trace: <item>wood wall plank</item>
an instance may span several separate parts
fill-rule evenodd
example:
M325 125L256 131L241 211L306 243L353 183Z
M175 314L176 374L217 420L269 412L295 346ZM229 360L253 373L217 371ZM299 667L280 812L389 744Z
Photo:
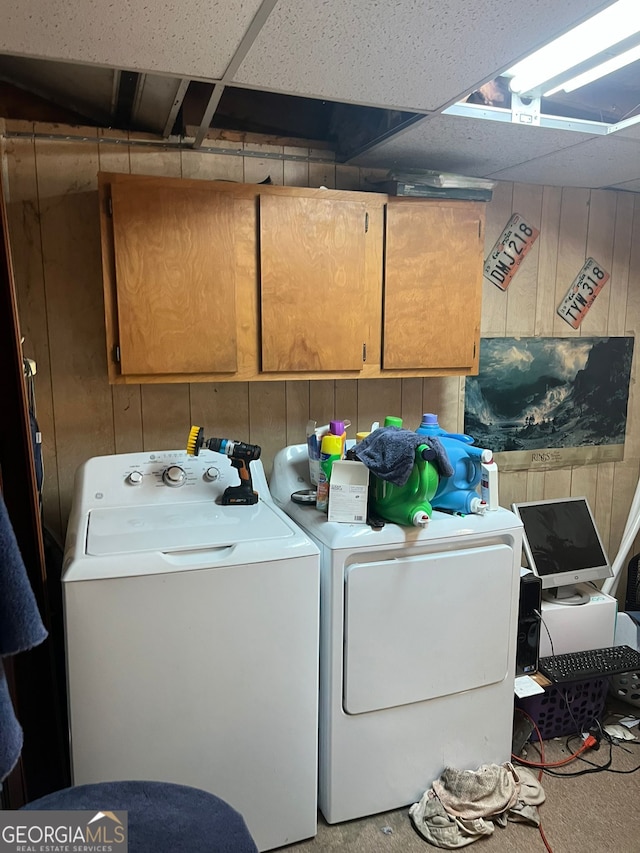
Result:
M351 426L347 428L347 438L355 438L357 430L355 426L357 421L358 413L358 380L336 380L335 385L335 407L336 419L351 421Z
M535 332L536 299L537 295L536 288L538 271L539 247L539 237L521 264L506 293L506 328L512 336L533 336ZM541 230L543 187L534 185L514 184L512 205L514 213L519 213L531 226Z
M286 444L287 430L287 416L285 386L285 382L258 382L249 384L249 411L251 428L248 442L262 446L263 464L266 476L270 477L274 455Z
M571 494L575 496L585 496L593 510L595 512L597 496L598 470L598 465L585 465L578 467L573 467L571 473Z
M516 472L509 472L500 474L499 479L499 503L501 507L510 508L513 503L525 500L527 481L527 471L518 471Z
M190 390L190 424L202 427L207 438L216 437L249 442L251 428L249 416L249 383L194 383L189 386Z
M613 508L613 494L615 463L602 463L597 466L597 489L595 503L591 506L597 520L598 528L606 550L610 555L611 524Z
M310 383L309 398L309 405L310 419L315 420L318 426L326 424L331 420L337 418L335 407L335 380L318 380Z
M422 403L423 381L421 378L407 378L401 380L401 410L400 410L404 428L412 430L416 430L419 426L421 422L423 412Z
M386 415L401 416L402 406L402 393L400 381L387 379L381 380L359 380L358 399L358 416L357 431L368 431L374 422L378 422L382 426Z
M304 444L306 438L306 429L310 416L310 381L289 381L285 383L286 403L286 445Z
M44 525L60 539L63 529L60 508L60 492L56 459L56 447L53 392L52 388L47 310L38 197L35 144L33 139L12 139L7 141L5 152L9 180L5 189L7 196L6 210L11 237L11 253L15 280L20 283L17 295L22 334L24 338L23 354L37 362L34 382L37 420L42 437L42 449L45 468L42 491Z
M424 378L423 383L422 413L433 413L437 415L441 427L452 433L464 433L464 379L457 377L447 377L443 378Z
M240 143L223 140L205 140L201 150L181 150L181 173L184 178L208 180L225 180L242 182L244 175L244 158L235 152L243 151ZM234 152L227 154L222 151Z
M613 507L610 538L609 543L609 556L612 563L617 557L630 509L638 482L640 470L640 464L638 459L615 463L615 482L613 498ZM626 564L634 549L624 559L624 569L620 576L619 585L617 591L618 598L623 600L626 586Z
M310 186L309 181L309 165L308 161L295 160L285 160L283 164L283 178L285 186L292 186L305 187ZM293 148L288 146L284 146L283 151L284 156L290 155L297 157L310 155L308 149L302 148Z
M189 385L176 383L172 385L142 385L142 396L143 449L148 451L161 450L173 450L186 448L191 425L190 414Z
M571 468L564 468L545 472L544 477L544 499L550 499L568 496L572 494L571 489Z
M96 130L86 129L86 134L96 139L93 143L71 141L63 144L37 139L35 144L38 193L51 372L56 442L55 462L59 478L61 514L64 530L70 507L75 471L88 457L115 452L115 442L111 392L106 379L106 356L104 344L104 312L102 294L100 240L97 198L98 147ZM49 459L44 462L49 467L54 460Z
M154 147L132 146L130 152L130 168L132 174L151 175L157 175L165 177L181 177L182 165L180 150L165 148L159 145Z
M632 231L633 227L634 193L617 193L616 198L616 207L614 248L611 275L608 319L608 334L613 335L623 335L625 328L625 315L628 292Z
M534 332L536 336L548 336L552 334L556 309L555 296L555 285L557 273L558 246L562 193L561 188L544 186L543 193L541 216L540 235L538 239L538 268L536 298L536 308Z

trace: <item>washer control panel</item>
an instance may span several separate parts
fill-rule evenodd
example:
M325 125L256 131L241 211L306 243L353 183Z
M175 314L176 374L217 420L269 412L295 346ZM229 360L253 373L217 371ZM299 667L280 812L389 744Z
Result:
M185 451L168 451L146 452L97 457L88 460L80 469L82 477L91 489L86 495L87 503L93 506L122 506L146 503L172 503L182 501L218 500L226 488L240 484L239 472L231 466L231 460L225 455L204 449L197 457L188 455ZM251 472L254 488L260 496L269 499L268 488L261 460L251 461Z

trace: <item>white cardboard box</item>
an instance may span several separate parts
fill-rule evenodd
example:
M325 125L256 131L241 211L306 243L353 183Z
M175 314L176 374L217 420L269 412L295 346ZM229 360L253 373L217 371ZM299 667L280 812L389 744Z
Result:
M540 657L544 656L614 646L617 611L617 600L586 585L577 585L582 589L591 593L589 602L581 605L566 605L553 603L543 600L541 610L543 621L540 632ZM553 653L549 637L549 633L553 642Z
M329 488L328 521L332 521L352 523L366 523L369 476L369 469L360 461L341 460L333 463L331 473Z

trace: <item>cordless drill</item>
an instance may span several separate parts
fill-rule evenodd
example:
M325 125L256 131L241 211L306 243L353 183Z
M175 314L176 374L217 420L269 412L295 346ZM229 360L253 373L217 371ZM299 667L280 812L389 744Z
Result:
M258 503L258 493L253 490L252 480L249 466L251 461L259 459L261 454L261 447L246 443L223 438L213 438L205 439L203 429L192 425L187 444L187 453L194 456L198 455L202 447L226 455L230 458L232 467L238 470L241 481L239 485L226 487L221 500L222 505L252 505Z

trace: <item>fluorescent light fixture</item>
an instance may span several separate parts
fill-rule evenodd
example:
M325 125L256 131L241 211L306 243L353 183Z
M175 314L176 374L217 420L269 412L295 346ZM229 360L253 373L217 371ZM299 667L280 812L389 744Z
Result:
M640 59L640 45L610 59L550 90L542 95L546 97L552 95L560 91L571 92L583 86L624 67L627 65Z
M551 42L510 68L504 75L511 77L510 89L517 94L529 93L548 81L552 81L563 73L572 69L640 31L640 15L638 11L638 0L619 0L610 6L557 39Z

